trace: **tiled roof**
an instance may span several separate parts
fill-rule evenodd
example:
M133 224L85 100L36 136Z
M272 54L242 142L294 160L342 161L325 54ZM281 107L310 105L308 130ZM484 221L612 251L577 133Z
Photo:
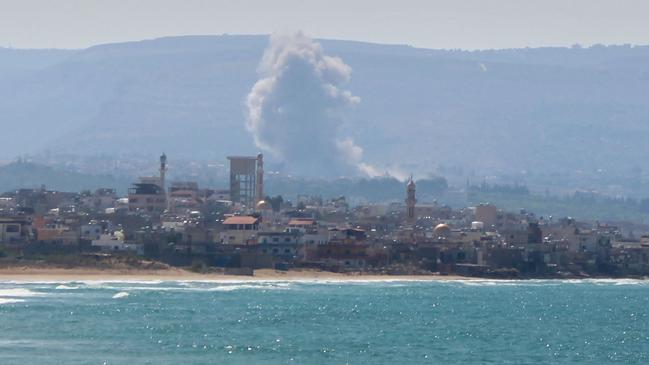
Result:
M254 217L250 216L232 216L234 217L229 217L222 223L226 225L245 224L254 224L258 222L259 218Z

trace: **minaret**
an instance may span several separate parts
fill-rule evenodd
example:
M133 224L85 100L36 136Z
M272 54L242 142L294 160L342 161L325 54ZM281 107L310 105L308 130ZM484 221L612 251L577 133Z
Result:
M256 180L255 193L255 207L260 201L264 200L263 178L264 174L263 165L263 154L259 153L257 156Z
M167 169L166 167L166 163L167 159L166 154L163 153L160 157L160 167L159 171L160 175L160 187L163 193L166 193L165 182L165 177Z
M417 202L415 194L416 188L415 184L411 175L407 184L407 197L405 201L407 208L407 222L409 225L413 225L416 223L415 208L416 202Z

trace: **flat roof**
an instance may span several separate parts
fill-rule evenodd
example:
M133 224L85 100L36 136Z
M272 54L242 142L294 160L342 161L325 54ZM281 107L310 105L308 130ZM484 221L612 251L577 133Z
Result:
M288 225L291 226L304 226L313 225L316 223L314 219L305 219L295 218L290 220L289 219Z

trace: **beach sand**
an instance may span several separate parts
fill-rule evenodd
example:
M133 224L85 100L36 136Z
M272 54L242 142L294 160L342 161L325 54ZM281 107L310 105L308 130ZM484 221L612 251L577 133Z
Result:
M309 269L299 270L279 271L268 269L255 270L254 276L238 275L227 275L219 273L197 273L177 268L172 268L160 270L126 269L110 269L74 268L70 269L64 268L38 268L21 266L5 268L0 268L0 281L23 281L27 282L40 281L58 281L62 282L81 281L186 281L291 281L326 281L330 280L343 281L393 281L472 280L472 278L457 276L423 275L384 275L335 273Z

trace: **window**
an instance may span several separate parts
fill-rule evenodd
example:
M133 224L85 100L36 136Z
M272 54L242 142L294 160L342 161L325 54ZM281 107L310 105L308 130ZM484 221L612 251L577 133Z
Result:
M289 254L290 253L290 249L286 248L284 251L285 254Z
M16 233L20 232L20 226L18 225L7 225L5 231L7 233Z
M290 242L290 238L288 237L286 237L285 240L285 242Z

